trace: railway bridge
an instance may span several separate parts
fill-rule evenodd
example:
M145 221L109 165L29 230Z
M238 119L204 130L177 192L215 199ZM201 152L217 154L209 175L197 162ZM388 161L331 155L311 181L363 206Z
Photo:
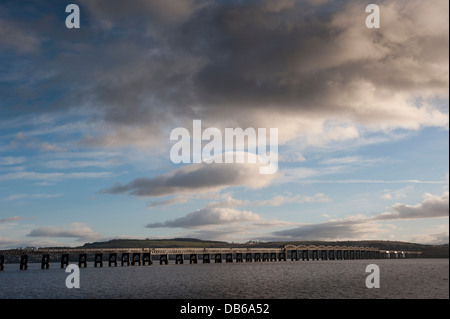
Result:
M152 265L154 261L167 265L171 260L176 264L182 264L187 262L191 264L204 263L214 263L271 262L293 260L291 261L343 260L416 258L420 257L421 252L409 251L391 251L381 250L377 248L346 246L287 245L279 248L116 248L90 249L76 248L58 249L52 248L0 250L0 271L5 269L5 262L19 262L19 270L27 270L30 259L40 260L41 269L49 269L51 260L59 260L60 268L65 268L70 262L71 255L73 260L77 255L78 267L87 267L88 259L93 260L94 267L102 267L106 263L110 266L130 266Z

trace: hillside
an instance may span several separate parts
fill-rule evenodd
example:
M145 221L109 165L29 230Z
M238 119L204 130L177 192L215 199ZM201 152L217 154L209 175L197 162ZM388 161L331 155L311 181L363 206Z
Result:
M118 239L102 242L85 243L81 248L180 248L185 247L202 248L253 247L282 247L289 244L298 245L314 245L337 246L347 246L374 247L385 250L421 251L423 258L449 258L449 245L428 245L396 241L380 241L376 240L362 241L305 241L283 242L250 242L242 244L224 242L222 241L212 241L189 238L175 238L173 239L147 239L143 240L129 239Z

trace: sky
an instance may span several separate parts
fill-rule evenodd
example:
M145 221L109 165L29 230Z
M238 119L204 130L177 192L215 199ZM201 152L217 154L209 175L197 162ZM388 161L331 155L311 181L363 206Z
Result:
M449 243L449 2L445 0L421 1L417 0L361 1L337 0L134 0L8 1L0 1L0 249L33 246L77 246L90 242L122 238L164 238L187 237L230 242L312 240L396 240L428 244ZM173 129L182 127L193 133L193 120L201 120L202 130L213 127L223 134L226 128L278 128L278 168L275 174L260 174L261 163L174 163L169 154L175 142L169 138ZM372 2L380 7L380 28L366 28L366 6ZM76 3L80 10L80 28L66 28L66 5Z

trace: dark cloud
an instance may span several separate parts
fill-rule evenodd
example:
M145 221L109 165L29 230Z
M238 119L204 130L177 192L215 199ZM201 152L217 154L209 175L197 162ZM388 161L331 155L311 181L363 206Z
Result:
M97 130L83 135L83 143L93 146L144 146L160 142L167 127L174 127L201 117L206 124L263 127L273 126L283 128L279 137L285 140L314 132L321 134L326 121L332 119L354 131L354 123L366 125L376 129L399 128L417 129L423 126L443 126L448 124L447 110L440 110L432 106L430 99L436 96L448 97L448 1L438 0L431 5L422 1L379 1L383 16L382 29L370 30L365 27L365 2L343 1L187 1L137 0L125 1L80 1L84 18L80 32L69 32L63 27L50 32L56 11L51 10L51 19L46 21L42 14L31 23L21 24L9 18L1 20L2 25L8 25L15 34L27 36L21 47L9 40L1 42L25 54L27 60L15 59L2 73L2 79L8 79L12 90L2 90L2 95L10 106L39 110L62 108L85 108ZM27 50L39 49L41 54L27 56ZM334 130L334 134L347 134L341 130Z
M150 197L171 195L183 193L200 193L205 192L218 191L227 187L242 186L252 188L258 188L267 186L274 177L274 175L259 175L258 165L250 164L195 164L176 169L172 173L149 178L138 178L125 185L118 184L100 192L107 194L112 194L129 193L136 196L146 196Z
M291 229L277 231L272 233L273 238L276 238L280 240L337 240L367 237L380 232L380 229L374 224L368 223L363 220L339 220L316 224L303 226Z
M189 213L185 216L171 221L166 221L162 223L151 223L145 226L151 228L159 228L163 227L174 228L178 227L185 228L192 228L210 225L223 225L232 223L253 222L262 220L260 216L250 211L243 211L231 208L221 207L208 207L197 211Z

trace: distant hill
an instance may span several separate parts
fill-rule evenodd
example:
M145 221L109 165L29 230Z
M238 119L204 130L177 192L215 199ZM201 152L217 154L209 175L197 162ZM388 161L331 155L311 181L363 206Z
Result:
M396 241L366 240L368 241L304 241L270 242L261 242L235 243L231 243L220 241L213 241L190 238L174 238L172 239L147 239L143 240L131 239L118 239L102 242L87 243L80 247L85 248L181 248L185 247L200 248L228 248L233 247L237 248L244 247L254 247L252 248L265 247L269 248L276 247L282 247L289 244L296 245L314 245L337 246L348 246L373 247L385 250L422 251L422 258L449 258L449 245L428 245Z

